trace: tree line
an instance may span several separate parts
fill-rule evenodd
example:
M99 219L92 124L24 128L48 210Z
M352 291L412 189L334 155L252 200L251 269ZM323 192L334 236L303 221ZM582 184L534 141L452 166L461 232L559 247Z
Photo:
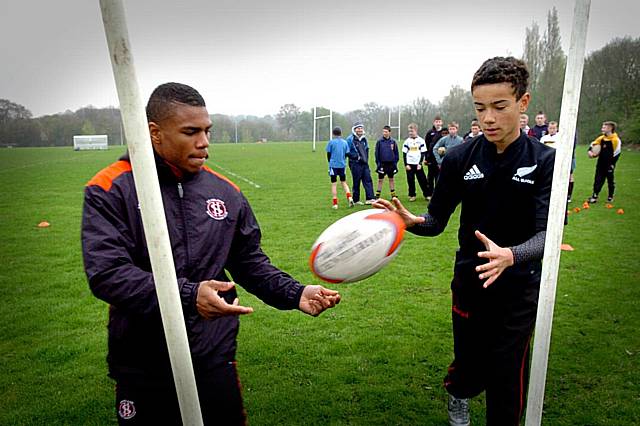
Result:
M590 54L585 61L577 128L580 143L586 143L596 137L604 120L617 121L623 143L640 143L640 38L615 38L602 48ZM122 130L120 112L117 108L96 108L89 106L77 110L34 118L28 108L5 99L0 99L0 146L70 146L74 135L91 134L107 134L110 145L126 143ZM406 126L411 122L417 123L423 135L430 127L435 115L440 115L446 121L457 121L462 131L466 131L475 115L470 91L459 86L452 86L448 95L436 104L424 97L418 97L407 105L391 107L371 102L364 104L362 108L344 113L333 111L333 124L342 127L345 135L355 121L362 121L368 133L378 135L391 116L391 126L397 126L400 111L401 138L406 137ZM543 32L536 22L526 29L522 59L527 63L530 73L532 99L529 110L531 117L539 111L545 112L549 120L559 120L566 61L566 56L562 49L557 12L554 7L547 15L547 25ZM302 110L292 103L283 105L276 114L262 117L215 114L211 116L213 124L211 141L223 143L269 141L311 140L313 131L313 110ZM317 140L327 140L331 137L328 120L317 122ZM318 107L318 115L328 115L328 108Z

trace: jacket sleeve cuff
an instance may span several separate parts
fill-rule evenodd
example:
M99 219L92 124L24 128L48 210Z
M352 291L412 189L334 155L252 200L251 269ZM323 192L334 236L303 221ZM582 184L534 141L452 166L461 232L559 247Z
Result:
M189 282L188 280L182 278L177 281L179 282L180 294L181 299L183 308L186 310L196 309L196 301L200 283Z

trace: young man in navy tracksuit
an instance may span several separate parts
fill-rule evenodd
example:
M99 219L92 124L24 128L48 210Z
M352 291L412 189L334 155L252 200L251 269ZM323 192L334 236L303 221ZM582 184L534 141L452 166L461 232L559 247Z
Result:
M409 231L417 235L435 236L443 231L457 206L461 204L460 216L459 243L451 286L454 357L444 381L449 397L448 409L450 426L469 426L469 398L486 391L486 421L489 426L519 425L525 404L528 376L529 345L535 323L555 151L522 133L519 126L519 116L526 111L530 98L528 91L528 71L523 61L513 58L496 57L486 61L473 76L471 88L476 114L484 134L451 149L444 158L435 191L426 214L419 216L412 215L396 198L391 202L379 199L373 206L395 211L401 215Z
M371 174L368 162L369 149L368 142L365 135L363 123L357 121L352 128L352 133L347 139L349 149L348 158L353 180L352 191L353 201L357 204L371 204L375 201ZM366 203L360 202L360 182L365 190Z
M245 417L236 369L235 357L240 315L251 313L253 309L239 305L233 280L268 304L279 309L297 309L314 317L339 302L340 294L319 286L304 286L272 265L260 246L260 229L248 202L237 186L205 165L208 154L210 119L203 99L195 89L178 83L167 83L156 88L149 99L147 114L177 278L204 424L211 425L245 425ZM81 238L85 269L91 289L95 296L109 304L108 357L109 376L116 381L116 411L119 424L181 424L181 418L145 236L129 156L125 156L101 171L90 180L85 190Z
M391 130L390 126L383 126L383 137L377 141L375 149L375 154L376 170L378 174L378 182L376 194L376 199L380 197L385 175L389 178L389 186L391 197L396 197L394 176L397 172L397 165L399 158L399 152L397 143L391 136Z

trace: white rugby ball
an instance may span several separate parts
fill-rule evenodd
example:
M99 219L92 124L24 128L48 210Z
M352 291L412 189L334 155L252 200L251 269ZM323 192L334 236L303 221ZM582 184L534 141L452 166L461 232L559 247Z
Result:
M590 145L590 150L592 154L593 157L598 157L601 151L601 146L600 144Z
M397 213L379 209L371 209L357 212L349 215L337 221L328 227L318 238L313 245L309 261L311 270L318 278L331 283L344 283L362 280L374 274L391 261L397 254L402 243L405 229L405 224Z

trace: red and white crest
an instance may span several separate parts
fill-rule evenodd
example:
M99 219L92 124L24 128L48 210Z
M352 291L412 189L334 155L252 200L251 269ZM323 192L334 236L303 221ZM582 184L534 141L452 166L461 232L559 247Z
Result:
M217 199L209 199L206 206L207 214L211 217L216 220L223 220L228 216L228 212L225 205L224 201Z
M133 401L127 400L121 400L118 407L118 415L123 419L127 420L132 418L136 415L136 411L135 406Z

